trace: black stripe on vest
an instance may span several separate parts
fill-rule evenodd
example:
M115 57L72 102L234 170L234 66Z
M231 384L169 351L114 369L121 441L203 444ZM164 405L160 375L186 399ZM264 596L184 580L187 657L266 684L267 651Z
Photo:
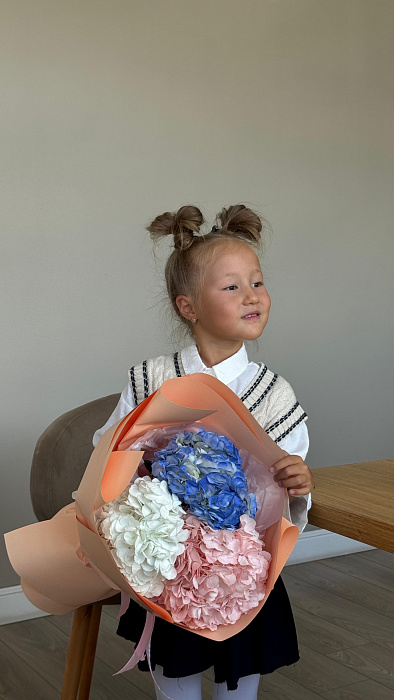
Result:
M134 366L130 368L130 378L132 386L134 402L136 407L138 404L138 400L136 387L135 378Z
M277 427L290 417L299 406L299 402L297 401L287 414L286 414L268 428L266 430L267 433L271 432Z
M258 385L261 382L267 371L267 367L265 366L261 373L250 388L244 395L240 397L241 401L244 401L251 395Z
M307 414L304 412L300 418L288 429L282 434L277 438L275 440L276 444L280 441L285 437L300 423L307 418Z
M272 380L263 393L259 398L249 409L249 410L252 414L253 412L260 404L272 388L277 380L278 376L279 375L275 374L274 375Z
M143 374L144 394L144 399L148 397L149 395L149 389L147 371L147 361L145 360L142 365Z
M179 366L179 354L180 353L176 352L173 357L176 374L177 377L181 377L182 376L181 373Z

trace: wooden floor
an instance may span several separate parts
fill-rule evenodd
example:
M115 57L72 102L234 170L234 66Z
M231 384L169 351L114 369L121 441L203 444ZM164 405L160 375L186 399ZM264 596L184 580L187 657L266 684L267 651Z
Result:
M283 577L293 605L299 640L301 659L295 666L283 668L263 678L258 699L281 700L386 700L394 699L394 555L378 550L286 567ZM60 696L71 615L59 617L51 616L0 627L0 700L56 700ZM146 700L155 698L152 681L149 675L135 670L114 678L111 674L122 666L131 654L131 644L115 635L117 609L107 606L103 613L90 700ZM208 671L203 680L203 699L211 698L212 677Z

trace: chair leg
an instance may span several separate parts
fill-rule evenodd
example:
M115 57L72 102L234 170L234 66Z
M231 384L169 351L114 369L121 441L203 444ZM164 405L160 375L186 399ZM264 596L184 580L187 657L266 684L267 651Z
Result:
M82 668L89 629L92 613L93 605L86 605L79 608L74 611L72 628L69 643L62 688L61 700L77 700Z
M89 700L90 689L92 678L94 662L101 616L102 608L102 604L94 604L91 617L87 639L80 681L78 700Z

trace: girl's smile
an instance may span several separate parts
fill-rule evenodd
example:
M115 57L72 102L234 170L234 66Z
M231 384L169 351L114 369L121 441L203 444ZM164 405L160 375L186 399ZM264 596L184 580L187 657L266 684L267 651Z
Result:
M249 321L253 321L260 318L260 313L258 312L254 312L241 317L245 320Z

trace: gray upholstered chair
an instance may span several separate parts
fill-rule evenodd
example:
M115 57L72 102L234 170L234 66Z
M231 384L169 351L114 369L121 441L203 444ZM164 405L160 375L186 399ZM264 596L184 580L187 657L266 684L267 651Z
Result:
M31 499L34 512L38 520L46 520L52 517L63 507L72 501L71 493L77 489L93 449L92 437L96 429L104 425L118 402L119 394L114 394L96 400L72 410L59 417L46 429L37 442L33 458L31 472ZM93 604L81 607L74 612L63 683L61 700L87 700L89 696L102 604L120 603L120 595Z

